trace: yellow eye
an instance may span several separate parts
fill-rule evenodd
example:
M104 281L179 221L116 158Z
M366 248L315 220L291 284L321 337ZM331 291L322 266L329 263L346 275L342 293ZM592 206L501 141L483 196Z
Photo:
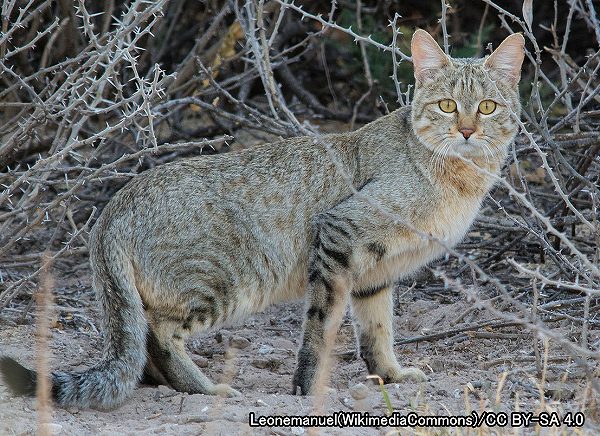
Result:
M488 115L492 113L496 110L497 105L494 101L490 100L484 100L482 101L481 101L478 108L479 112L485 115Z
M455 101L451 99L444 99L439 102L439 107L442 111L446 113L450 113L455 112L457 107Z

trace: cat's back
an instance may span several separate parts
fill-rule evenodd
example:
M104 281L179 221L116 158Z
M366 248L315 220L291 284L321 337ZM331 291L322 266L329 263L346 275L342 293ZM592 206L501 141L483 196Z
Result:
M249 231L270 233L275 230L281 234L305 231L312 216L332 206L351 193L351 187L342 182L338 169L324 148L324 141L331 145L337 157L337 163L352 174L356 163L355 148L351 135L335 134L322 136L322 142L306 137L290 138L234 152L183 159L150 169L132 179L108 203L92 231L93 244L102 235L140 246L148 244L149 235L157 239L179 238L187 232L212 234L229 223L232 227L245 225Z

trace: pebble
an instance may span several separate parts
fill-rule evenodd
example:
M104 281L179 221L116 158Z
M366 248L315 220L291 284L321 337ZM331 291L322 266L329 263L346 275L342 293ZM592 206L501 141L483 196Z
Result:
M258 350L258 354L263 355L269 354L273 352L274 350L274 348L268 345L261 345Z
M296 345L290 340L283 338L274 338L271 342L273 346L273 347L281 349L289 350L293 350L296 349Z
M234 348L240 349L244 349L248 347L250 345L250 341L246 338L239 336L233 336L230 340L230 345Z
M255 359L251 361L252 366L253 366L257 368L264 369L268 367L270 363L271 362L267 359Z
M154 429L153 432L155 434L166 434L170 433L173 434L177 433L178 428L178 424L176 423L168 423L160 426Z
M225 342L223 341L231 336L231 333L227 330L220 330L215 333L215 340L219 343Z
M222 418L223 419L227 421L234 422L244 423L247 424L248 422L248 416L247 412L243 411L232 411L228 412L224 412Z
M352 397L356 400L361 400L366 398L369 394L369 388L365 385L362 383L358 383L350 388L350 393Z
M209 365L209 359L203 356L194 356L193 360L198 367L203 368L207 368Z
M172 396L176 394L177 394L177 392L169 387L164 385L160 385L157 387L158 391L162 397Z
M255 402L256 406L268 406L268 404L262 400L261 399L257 399L259 400L255 400L257 401Z
M546 388L546 393L550 396L555 400L565 400L572 399L575 395L575 391L572 386L562 382L555 382L549 384Z

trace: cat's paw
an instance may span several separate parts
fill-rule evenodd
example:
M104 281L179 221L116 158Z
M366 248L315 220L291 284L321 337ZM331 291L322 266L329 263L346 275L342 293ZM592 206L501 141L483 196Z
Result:
M385 383L400 383L409 381L418 383L425 382L429 379L424 372L417 368L413 367L402 367L398 366L393 368L390 368L382 372L382 374L377 374L383 379Z
M242 396L241 392L238 391L227 384L218 384L213 387L213 388L211 393L222 397L240 397Z
M310 395L318 388L312 385L316 377L316 368L318 367L319 359L319 354L312 346L303 345L300 349L298 355L298 364L293 379L293 385L292 395Z

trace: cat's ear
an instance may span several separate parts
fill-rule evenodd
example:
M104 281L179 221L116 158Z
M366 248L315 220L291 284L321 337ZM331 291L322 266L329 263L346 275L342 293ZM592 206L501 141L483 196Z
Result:
M514 87L519 82L521 73L521 68L524 57L524 48L525 42L524 37L519 33L508 36L484 62L484 67L503 78L507 78Z
M448 65L450 61L448 57L442 50L438 44L429 33L421 29L417 29L413 35L411 43L411 52L414 69L414 74L417 82L422 83L429 77L438 70Z

